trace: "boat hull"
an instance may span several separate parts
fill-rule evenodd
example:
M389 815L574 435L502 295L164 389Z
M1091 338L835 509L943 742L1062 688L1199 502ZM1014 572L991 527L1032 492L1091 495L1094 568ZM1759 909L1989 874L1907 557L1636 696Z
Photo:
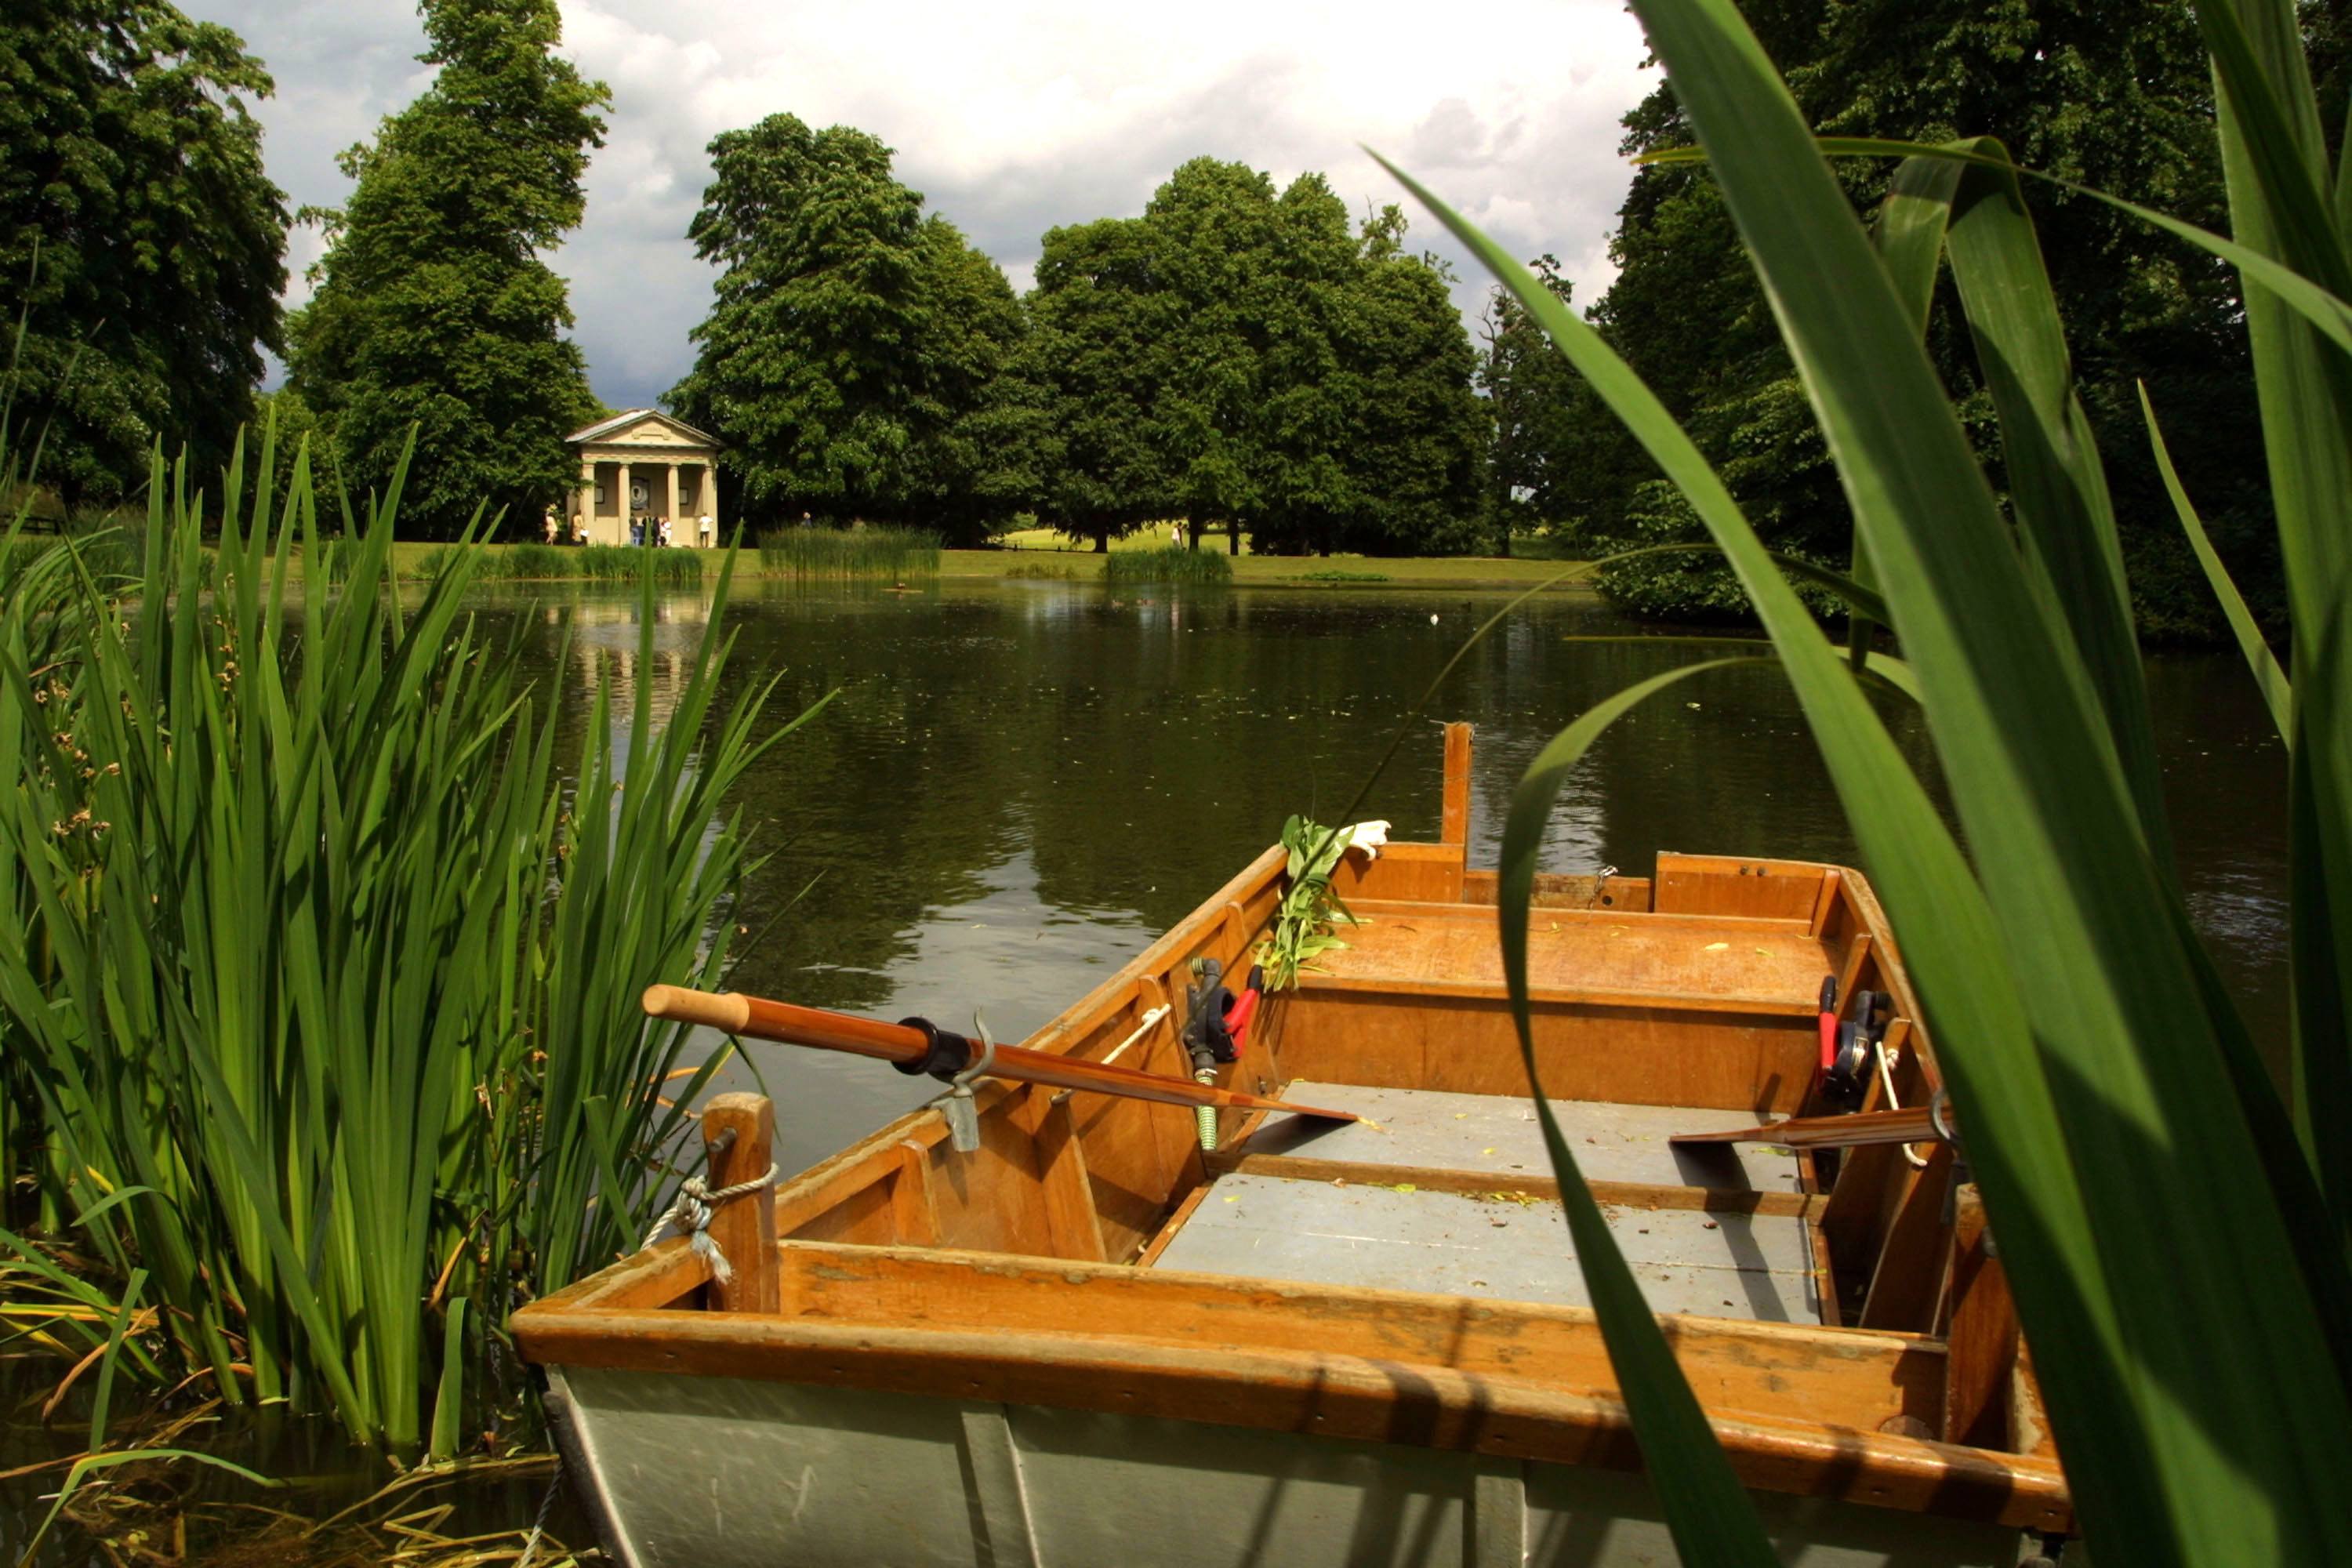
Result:
M550 1394L575 1482L600 1513L606 1552L629 1568L1082 1568L1280 1564L1286 1568L1502 1568L1534 1563L1612 1568L1677 1561L1653 1489L1640 1473L1096 1411L598 1367L552 1372ZM1815 1568L2017 1563L2021 1538L2016 1528L1864 1506L1838 1499L1752 1493L1782 1561Z

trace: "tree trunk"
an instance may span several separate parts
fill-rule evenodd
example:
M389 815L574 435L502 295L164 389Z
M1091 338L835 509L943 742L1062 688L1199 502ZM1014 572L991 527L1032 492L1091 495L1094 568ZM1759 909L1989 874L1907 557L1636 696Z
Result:
M1094 533L1094 553L1108 553L1108 527L1098 527Z
M1237 557L1242 552L1242 526L1237 519L1229 521L1227 531L1229 555Z

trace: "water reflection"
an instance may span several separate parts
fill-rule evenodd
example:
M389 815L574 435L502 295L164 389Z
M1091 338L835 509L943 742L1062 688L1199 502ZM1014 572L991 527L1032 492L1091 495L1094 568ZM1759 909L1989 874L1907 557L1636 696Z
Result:
M835 703L746 778L736 801L766 860L736 918L751 934L737 980L744 989L821 1005L962 1022L979 1006L1003 1038L1034 1028L1183 914L1274 838L1290 811L1335 816L1345 809L1404 712L1469 632L1504 601L1494 595L1240 590L1198 596L1055 583L937 586L910 593L742 584L728 620L738 635L726 701L767 673L778 676L775 722L837 689ZM1545 838L1550 868L1644 868L1661 848L1853 860L1856 852L1801 717L1776 673L1726 670L1694 679L1614 727L1572 778ZM2149 677L2192 904L2262 1036L2282 1027L2284 835L2277 812L2242 805L2279 799L2284 764L2242 670L2226 655L2152 659ZM1654 637L1598 644L1569 638L1643 633L1586 596L1539 599L1464 660L1363 807L1409 837L1434 837L1441 773L1435 721L1465 718L1479 726L1471 816L1474 863L1493 863L1507 793L1542 742L1591 702L1694 655ZM640 680L666 716L707 616L701 595L664 595L653 668L637 668L634 595L588 593L564 601L573 625L563 721L577 732L598 681L623 717ZM754 1063L780 1101L788 1169L866 1131L929 1088L861 1061L761 1047ZM1907 707L1885 708L1900 746L1924 763L1927 737ZM542 603L526 617L553 661L557 605ZM484 595L488 613L520 612L524 601Z

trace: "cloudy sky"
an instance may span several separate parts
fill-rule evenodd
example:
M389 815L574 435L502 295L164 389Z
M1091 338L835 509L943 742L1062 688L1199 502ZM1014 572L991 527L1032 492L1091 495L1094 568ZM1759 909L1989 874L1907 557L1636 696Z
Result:
M709 173L705 146L715 133L787 110L818 126L844 121L877 134L898 151L897 172L1027 288L1044 230L1059 224L1140 213L1155 186L1181 161L1201 153L1245 162L1284 180L1322 169L1354 208L1403 198L1359 142L1395 156L1520 255L1556 253L1588 303L1609 279L1604 240L1629 175L1616 151L1619 118L1648 88L1643 38L1618 0L1488 0L1466 19L1421 5L1199 0L1184 5L776 4L770 0L563 0L564 50L614 91L606 142L590 166L588 219L551 260L566 276L598 396L618 406L650 403L686 370L712 276L683 239ZM414 0L180 0L187 12L235 26L276 76L278 96L260 106L272 175L297 204L338 205L347 190L332 159L428 83ZM293 300L320 242L306 229L292 243ZM1465 267L1458 299L1474 313L1484 285ZM1416 215L1417 237L1461 258Z

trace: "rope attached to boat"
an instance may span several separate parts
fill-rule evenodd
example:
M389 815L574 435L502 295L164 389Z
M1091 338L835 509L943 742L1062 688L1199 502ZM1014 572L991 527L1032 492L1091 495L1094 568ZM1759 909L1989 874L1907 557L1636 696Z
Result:
M716 1209L727 1203L754 1194L777 1183L781 1173L780 1164L772 1163L765 1174L711 1192L701 1175L688 1177L672 1206L657 1219L647 1234L640 1250L652 1247L671 1228L689 1237L690 1249L707 1260L715 1279L722 1286L732 1282L733 1271L723 1252L708 1229Z

